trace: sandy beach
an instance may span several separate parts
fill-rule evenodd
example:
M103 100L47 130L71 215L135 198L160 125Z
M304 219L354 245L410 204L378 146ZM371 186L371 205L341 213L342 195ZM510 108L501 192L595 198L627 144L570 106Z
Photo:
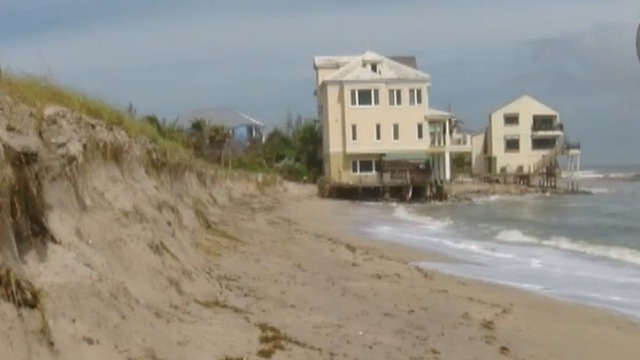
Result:
M634 339L640 329L637 325L614 315L580 305L562 302L520 291L473 281L464 280L428 271L419 270L406 264L414 260L447 261L438 255L416 251L410 248L364 239L352 238L337 226L329 230L327 224L340 224L342 203L323 200L308 199L283 207L284 217L291 220L292 231L300 233L300 246L311 247L315 258L323 258L316 268L311 261L306 262L310 272L319 277L316 290L324 305L323 315L333 319L336 305L343 314L344 328L337 328L333 335L359 346L336 346L350 358L473 359L494 359L502 356L515 359L631 359L637 356ZM323 286L329 281L343 286Z
M449 261L439 255L392 244L351 236L345 227L345 202L316 199L313 188L293 186L281 198L247 195L226 204L223 210L205 219L184 219L185 223L203 221L215 237L193 227L193 241L176 241L169 227L150 228L143 223L138 229L111 229L111 235L122 240L103 243L105 227L85 225L116 221L100 211L78 223L82 238L52 250L47 264L29 269L47 294L47 311L59 358L126 359L257 359L270 355L275 359L585 359L636 359L640 326L617 316L584 306L557 301L523 292L420 270L408 264L416 260ZM56 358L35 337L24 337L24 332L36 334L35 315L29 329L5 303L0 310L4 325L0 346L2 358L25 359ZM152 216L151 209L138 208L140 218ZM54 229L64 214L56 213L52 221Z
M417 260L453 261L437 254L356 236L349 229L349 203L316 198L316 187L275 181L268 183L262 175L219 170L198 174L173 168L155 159L156 168L144 166L148 143L135 141L101 123L56 108L46 112L37 138L26 130L2 135L7 149L30 141L43 150L31 169L40 176L48 230L55 241L44 247L40 259L35 252L22 252L24 261L10 272L3 268L3 284L22 278L36 286L39 300L35 310L18 301L10 292L0 293L0 359L187 360L296 359L636 359L640 326L622 317L593 308L563 302L507 288L457 278L415 268L410 263ZM25 163L7 163L18 174ZM76 160L75 168L66 166Z
M68 212L55 212L52 217L52 228L67 239L62 248L51 247L48 263L29 266L30 275L44 291L47 316L55 342L55 351L45 346L38 332L39 320L35 313L17 312L4 302L0 307L0 317L3 321L0 357L15 359L261 359L551 359L636 359L640 326L615 315L584 306L562 302L516 290L453 277L415 268L408 263L417 260L452 261L436 254L349 235L343 202L317 199L312 188L294 185L279 199L249 193L226 203L220 212L182 217L181 232L167 225L176 217L170 211L187 214L189 210L180 206L154 209L139 204L134 206L105 193L120 207L133 206L131 211L114 212L111 204L75 219L77 227L67 227L72 221ZM107 224L121 224L121 229L109 228ZM95 177L100 182L107 173Z

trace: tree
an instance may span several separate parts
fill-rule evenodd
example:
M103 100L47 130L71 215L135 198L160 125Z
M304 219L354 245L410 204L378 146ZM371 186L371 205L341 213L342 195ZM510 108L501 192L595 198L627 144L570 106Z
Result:
M314 119L305 119L300 115L294 116L289 112L283 128L276 128L268 134L264 142L260 140L251 141L244 149L240 155L234 155L233 166L255 171L263 171L269 169L274 169L286 179L298 181L303 180L315 181L322 173L323 166L322 151L322 134L319 122ZM230 141L232 134L229 130L221 126L212 126L202 119L194 119L190 124L188 140L196 156L203 158L211 162L224 162L225 153L229 150ZM229 152L228 158L231 167L231 156ZM148 121L155 123L153 119L149 117Z
M293 160L295 153L294 145L291 137L289 136L283 131L276 127L267 137L263 146L263 152L266 162L269 166L273 166L287 159Z
M309 178L312 180L316 180L322 173L323 162L322 155L322 134L321 134L318 121L314 119L308 119L304 121L300 120L300 126L296 129L294 139L297 156L297 160L307 169Z
M207 146L209 150L209 153L213 162L218 162L223 163L224 159L224 153L226 149L231 136L231 133L224 126L216 125L214 126L209 126L206 132L207 142Z
M190 144L194 152L197 157L206 158L207 150L207 141L206 134L208 126L204 119L193 119L190 124L191 136Z

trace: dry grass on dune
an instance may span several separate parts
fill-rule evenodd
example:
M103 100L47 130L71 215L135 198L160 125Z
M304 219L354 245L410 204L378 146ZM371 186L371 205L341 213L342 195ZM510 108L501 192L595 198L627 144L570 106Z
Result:
M194 156L192 149L173 137L163 135L156 127L145 121L140 121L130 117L126 112L112 106L100 99L59 84L44 76L22 75L17 75L5 70L0 70L0 96L3 92L8 95L16 102L32 108L42 115L45 107L52 105L61 106L75 113L94 119L103 121L108 125L123 129L131 138L147 140L157 146L156 153L161 150L163 157L155 156L159 163L158 167L165 169L175 167L192 170L198 173L203 171L215 169L216 173L228 177L245 179L256 178L256 173L239 169L231 171L209 163ZM256 180L260 187L269 187L277 182L277 175L264 173Z
M126 113L111 106L102 100L84 94L80 92L56 83L45 77L26 75L19 76L3 71L0 77L0 88L4 90L16 101L41 111L45 106L55 104L84 115L88 117L105 121L107 124L117 126L123 129L132 137L141 137L149 139L163 149L186 156L191 156L191 153L178 142L163 137L151 124L141 121L136 121L130 117Z

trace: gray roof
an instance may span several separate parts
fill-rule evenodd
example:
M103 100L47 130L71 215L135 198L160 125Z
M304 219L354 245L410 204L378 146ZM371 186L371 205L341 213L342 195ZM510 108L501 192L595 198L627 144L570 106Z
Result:
M234 128L240 126L253 125L261 127L264 127L264 124L253 118L236 110L229 108L212 108L208 109L201 109L192 111L179 116L177 121L181 126L189 127L192 121L196 119L201 119L212 125L220 125L229 128Z
M417 69L417 61L415 56L389 56L390 59L409 67L414 68L412 69Z
M368 51L362 55L354 57L347 65L342 66L339 70L328 77L325 81L339 81L362 80L386 80L391 79L414 80L429 81L431 76L416 69L371 51ZM370 61L381 62L383 65L378 72L374 72L362 66L363 62L368 62ZM319 59L323 64L329 63L325 57L316 57L316 63Z
M314 65L317 67L339 67L344 66L351 62L355 58L359 57L361 55L351 55L349 56L316 56L314 59ZM385 56L392 60L417 70L417 63L416 56L401 56Z

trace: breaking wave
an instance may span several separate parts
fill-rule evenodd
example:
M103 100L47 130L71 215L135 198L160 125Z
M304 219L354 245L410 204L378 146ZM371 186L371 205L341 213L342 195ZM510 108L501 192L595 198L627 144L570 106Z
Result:
M433 230L444 229L452 224L452 220L448 219L442 220L437 220L427 216L422 215L418 215L410 213L405 206L397 205L394 208L394 216L402 220L420 224L422 228L427 228Z
M574 240L564 237L552 237L548 239L540 239L536 237L527 235L518 230L502 230L495 237L496 240L508 243L541 245L567 251L575 252L591 256L601 257L624 262L640 265L640 251L629 248L617 246L610 246L591 244L585 242Z
M612 173L604 172L600 172L593 170L584 170L577 173L578 178L583 179L618 179L633 178L640 175L635 172L610 172ZM570 173L566 172L562 174L562 177L568 177Z

